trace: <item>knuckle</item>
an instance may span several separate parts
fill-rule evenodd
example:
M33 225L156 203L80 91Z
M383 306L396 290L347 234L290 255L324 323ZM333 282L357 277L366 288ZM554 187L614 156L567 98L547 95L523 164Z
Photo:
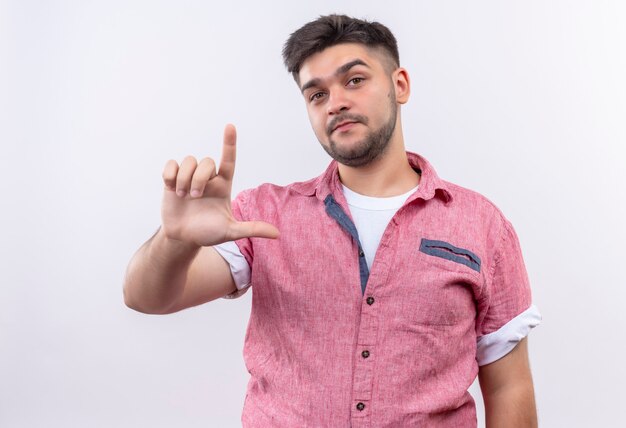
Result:
M165 163L165 164L163 168L164 173L168 171L172 171L177 169L178 167L178 163L175 161L171 159Z
M215 168L215 164L213 160L208 158L202 160L196 171L197 175L202 179L206 180L210 178L210 177L214 175Z
M183 163L186 164L190 165L197 164L197 161L195 157L191 156L187 156L183 159Z
M200 171L205 175L209 176L211 173L215 168L215 162L210 158L204 158L200 163L198 169Z

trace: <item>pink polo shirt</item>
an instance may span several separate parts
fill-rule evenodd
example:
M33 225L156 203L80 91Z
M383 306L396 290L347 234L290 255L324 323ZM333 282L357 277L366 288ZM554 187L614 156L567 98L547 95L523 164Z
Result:
M475 404L467 390L477 376L479 364L487 364L507 354L539 321L539 314L532 305L528 280L516 234L501 212L483 196L440 179L425 158L408 152L409 162L422 174L419 188L399 209L386 228L370 270L367 264L341 188L335 161L319 178L283 187L267 184L241 193L233 202L234 216L241 220L262 220L274 224L282 233L278 240L252 238L235 241L251 270L252 308L244 348L244 359L250 375L242 418L244 427L469 427L476 426ZM246 287L229 297L242 294Z

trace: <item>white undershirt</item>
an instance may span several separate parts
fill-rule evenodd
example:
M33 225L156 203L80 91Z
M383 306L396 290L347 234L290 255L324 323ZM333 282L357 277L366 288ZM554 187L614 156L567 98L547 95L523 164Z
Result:
M366 196L355 192L342 185L344 195L348 204L351 215L358 233L360 242L363 249L368 267L371 270L375 255L381 239L388 224L397 211L404 203L408 198L412 194L417 190L417 186L404 194L396 196L383 198Z

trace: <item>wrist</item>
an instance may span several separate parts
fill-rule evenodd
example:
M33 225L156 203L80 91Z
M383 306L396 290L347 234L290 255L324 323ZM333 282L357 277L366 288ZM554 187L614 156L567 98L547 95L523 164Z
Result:
M170 236L165 232L163 227L161 226L155 235L153 245L158 246L160 250L164 250L167 254L181 254L179 255L194 253L198 251L201 247L201 246L195 243L175 238Z

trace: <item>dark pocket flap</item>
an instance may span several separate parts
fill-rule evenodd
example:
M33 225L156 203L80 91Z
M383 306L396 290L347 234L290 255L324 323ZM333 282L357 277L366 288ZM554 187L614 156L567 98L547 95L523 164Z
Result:
M480 272L481 261L479 257L470 251L453 245L444 241L436 240L422 239L419 250L424 253L429 255L438 257L465 265L478 272Z

